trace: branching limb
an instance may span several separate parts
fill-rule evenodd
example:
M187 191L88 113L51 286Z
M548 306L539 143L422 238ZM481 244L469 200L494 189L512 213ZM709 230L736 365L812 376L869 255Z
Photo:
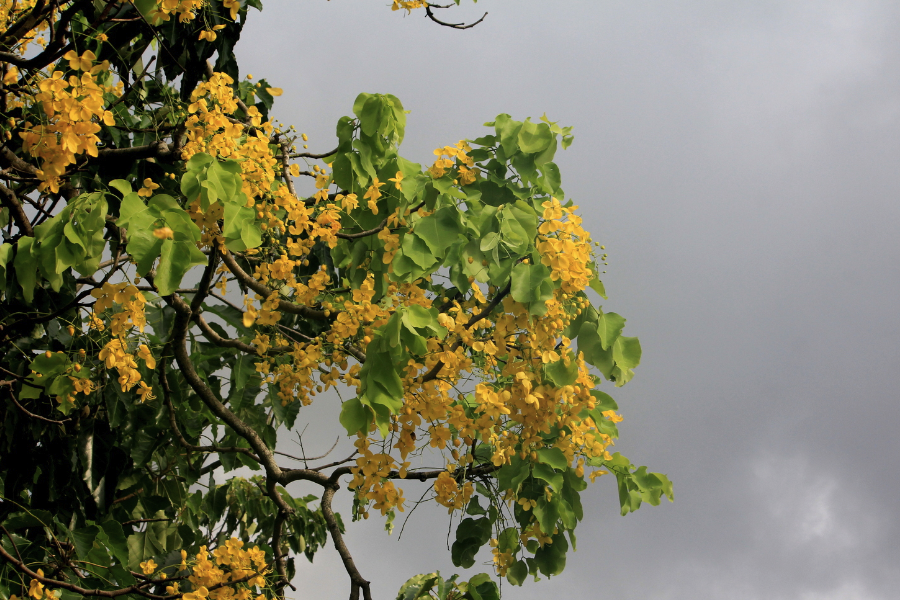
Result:
M84 596L93 597L113 598L135 593L151 600L173 600L181 595L179 594L164 596L152 594L142 589L155 582L145 581L141 583L115 590L88 589L66 582L42 576L28 567L25 563L9 554L0 543L0 556L17 570L22 573L46 586L68 590ZM0 528L12 542L12 537L1 524Z
M247 441L270 477L281 478L283 470L276 464L273 453L256 431L237 416L220 401L197 373L187 351L186 338L192 315L191 308L178 296L174 294L164 298L175 309L176 313L172 342L173 353L185 379L194 391L213 413Z
M227 347L234 348L247 354L254 355L258 354L256 347L245 343L236 339L223 338L214 331L201 315L196 315L194 318L206 338L212 343L221 347Z
M226 249L222 257L225 264L234 276L241 282L255 292L267 298L272 294L277 292L273 290L247 273L239 266L230 252ZM293 314L298 314L307 318L318 320L329 320L324 311L314 309L283 300L279 300L278 310Z
M454 24L445 22L436 18L433 12L433 8L445 8L445 6L441 6L426 4L426 15L430 20L442 26L462 30L471 28L481 23L486 17L488 13L486 11L479 20L469 24L460 23Z
M358 239L370 236L378 233L384 229L387 225L389 219L385 218L377 227L369 230L356 233L352 233L348 234L339 232L335 234L338 238L350 240Z
M360 588L362 590L364 600L371 600L370 582L363 578L356 566L352 556L345 543L332 507L332 501L335 493L339 486L336 482L326 487L321 503L321 509L334 545L351 580L350 600L358 600Z
M10 389L8 393L11 400L19 409L29 417L53 424L63 424L72 420L69 418L61 420L54 420L32 413L23 407L17 400ZM5 381L0 383L11 385L12 382Z
M505 288L496 294L495 296L482 311L477 314L472 316L465 326L467 330L472 327L477 323L490 314L510 292L511 288L511 280ZM420 383L424 383L432 380L436 378L444 366L443 362L439 361L421 378ZM456 341L451 348L453 352L460 347L462 341Z
M325 153L319 154L309 153L305 152L301 153L291 153L287 154L288 158L300 158L323 159L334 155L339 151L339 146L331 151ZM282 159L282 155L276 155L276 158Z
M183 447L191 451L209 453L240 453L245 455L257 462L260 462L259 458L250 450L246 448L236 447L223 447L215 445L197 446L189 443L184 437L179 428L177 423L174 406L171 400L171 389L166 375L165 362L165 358L159 361L157 369L159 379L163 392L163 398L169 412L171 428L176 438Z
M0 184L0 202L9 209L11 215L17 226L24 235L33 238L34 234L31 224L26 215L23 208L16 195L13 189Z

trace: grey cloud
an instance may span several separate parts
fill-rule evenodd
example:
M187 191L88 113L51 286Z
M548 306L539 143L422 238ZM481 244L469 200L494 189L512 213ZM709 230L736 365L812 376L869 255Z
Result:
M405 156L425 163L434 147L481 134L483 123L502 111L520 118L544 114L576 129L575 145L558 155L566 191L582 208L588 228L608 247L608 306L629 318L627 330L641 337L645 357L633 383L613 392L624 412L620 449L635 461L672 476L677 502L619 518L612 483L600 481L590 494L589 519L579 529L579 546L562 577L506 591L511 598L586 597L678 599L875 600L895 598L900 578L896 507L900 372L898 300L900 296L900 169L900 8L888 1L770 2L557 2L484 0L463 10L467 17L491 11L483 25L465 32L438 29L414 15L404 19L378 2L282 3L270 1L261 15L255 14L237 50L247 70L285 89L277 115L310 134L312 149L331 147L334 124L361 90L395 93L410 111ZM349 541L379 597L389 597L408 575L437 568L452 573L446 550L446 515L433 508L419 508L401 542L385 535L377 518L350 527ZM300 574L304 591L340 597L347 588L334 553L326 551ZM335 411L325 398L301 414L300 423ZM328 448L335 434L310 432L303 441Z

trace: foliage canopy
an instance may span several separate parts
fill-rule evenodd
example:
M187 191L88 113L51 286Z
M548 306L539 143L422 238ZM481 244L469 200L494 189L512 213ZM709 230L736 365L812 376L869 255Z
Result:
M409 506L404 489L420 487L457 522L450 555L455 566L470 569L484 546L492 551L494 574L520 586L528 576L560 574L583 512L580 493L602 473L615 473L623 515L673 493L669 480L610 452L621 416L600 381L627 384L642 356L638 339L623 335L624 318L592 304L587 288L606 298L596 265L602 262L571 201L566 202L554 155L572 142L571 128L498 115L483 136L437 148L434 162L424 167L399 156L407 115L398 97L361 93L336 128L337 148L318 154L307 151L306 137L269 119L278 88L240 76L233 50L251 9L262 9L260 0L1 0L0 7L2 146L0 153L0 397L0 597L141 597L153 600L225 600L284 596L301 553L309 559L331 538L349 575L351 599L372 594L343 540L344 523L331 504L342 485L354 495L352 521L377 512L391 529L395 516ZM290 457L277 442L291 435L300 410L328 389L327 403L343 397L337 429L354 440L355 450L347 459ZM410 578L398 598L497 598L497 583L488 573L461 580L433 573ZM437 5L393 0L393 10L422 11L439 25L465 29L436 17ZM303 481L320 493L300 497L291 492ZM312 195L297 193L295 178L310 180Z

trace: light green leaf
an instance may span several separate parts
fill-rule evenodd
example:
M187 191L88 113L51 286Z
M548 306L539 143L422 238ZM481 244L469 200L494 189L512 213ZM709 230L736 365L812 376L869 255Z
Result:
M544 123L533 123L526 119L518 133L518 145L522 152L531 154L541 152L549 147L555 138L548 125Z
M108 185L112 188L120 192L123 196L123 197L129 194L133 191L131 184L127 180L121 179L117 179L110 181Z
M340 423L347 431L349 436L354 436L360 431L364 432L368 431L368 426L372 419L371 409L363 405L358 398L353 398L343 403L339 419Z
M542 463L550 466L556 469L563 470L568 466L568 461L563 451L558 448L555 447L551 448L544 448L537 450L538 460Z
M447 250L457 239L462 230L459 220L458 210L454 207L444 207L433 214L420 220L415 226L415 234L425 242L435 257L443 259Z
M615 313L605 313L600 316L597 325L597 331L601 341L604 350L608 350L616 341L625 325L626 319Z
M238 252L257 247L262 244L261 229L256 220L256 211L252 208L244 206L234 202L229 202L224 205L224 220L223 235L225 239L227 248L232 251Z
M13 246L8 243L3 243L0 247L0 293L4 292L6 288L7 269L7 265L12 257L13 255Z
M641 357L641 348L640 343L637 337L627 337L623 336L618 338L613 346L613 357L617 365L624 369L629 369L637 367L640 363Z
M169 295L179 288L182 278L193 266L206 264L207 258L197 247L193 242L166 240L162 246L155 282L161 296Z
M544 372L547 378L558 388L573 384L577 380L578 374L578 365L574 357L568 352L568 365L563 357L552 363L544 364Z
M554 471L554 469L544 463L534 465L532 473L534 477L542 480L548 483L555 492L560 492L563 486L564 480L563 475Z
M542 288L542 284L550 279L550 270L542 264L535 265L520 263L513 268L511 276L512 281L511 288L511 294L514 300L527 304L546 301L553 293L547 294Z
M482 239L479 247L482 252L487 252L491 250L499 244L500 240L500 235L496 232L488 232Z
M595 409L602 411L614 410L618 410L618 405L611 396L601 391L594 389L596 390L591 390L590 394L595 398L596 402Z
M26 237L18 239L17 246L17 250L14 262L17 280L23 291L23 295L26 303L30 304L33 300L37 276L38 257L32 254L33 243L36 238Z

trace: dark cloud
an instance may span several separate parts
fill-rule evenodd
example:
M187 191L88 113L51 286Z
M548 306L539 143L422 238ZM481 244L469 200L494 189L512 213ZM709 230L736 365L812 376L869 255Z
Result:
M424 163L433 147L480 134L481 124L503 111L519 118L544 114L576 129L576 143L559 157L567 193L580 204L589 229L607 245L609 306L629 318L628 331L641 336L645 358L634 382L614 393L624 411L620 449L635 461L672 476L678 502L619 518L612 484L601 480L590 493L588 520L579 529L579 547L562 577L509 591L512 598L581 597L684 599L849 600L894 598L900 580L896 514L900 371L898 300L900 293L900 169L899 9L894 2L550 2L484 0L457 13L470 18L491 11L484 24L465 32L438 29L415 14L404 19L378 2L344 2L269 3L261 15L254 14L238 49L250 71L285 89L277 114L311 136L311 148L327 150L333 140L333 125L361 90L399 95L410 112L405 155ZM399 544L375 519L350 529L349 542L380 597L390 597L407 576L438 567L452 573L446 550L446 514L420 507ZM326 551L299 578L304 592L341 597L347 588L334 552ZM314 432L303 437L327 449L332 438ZM326 406L301 413L301 422L335 410Z

